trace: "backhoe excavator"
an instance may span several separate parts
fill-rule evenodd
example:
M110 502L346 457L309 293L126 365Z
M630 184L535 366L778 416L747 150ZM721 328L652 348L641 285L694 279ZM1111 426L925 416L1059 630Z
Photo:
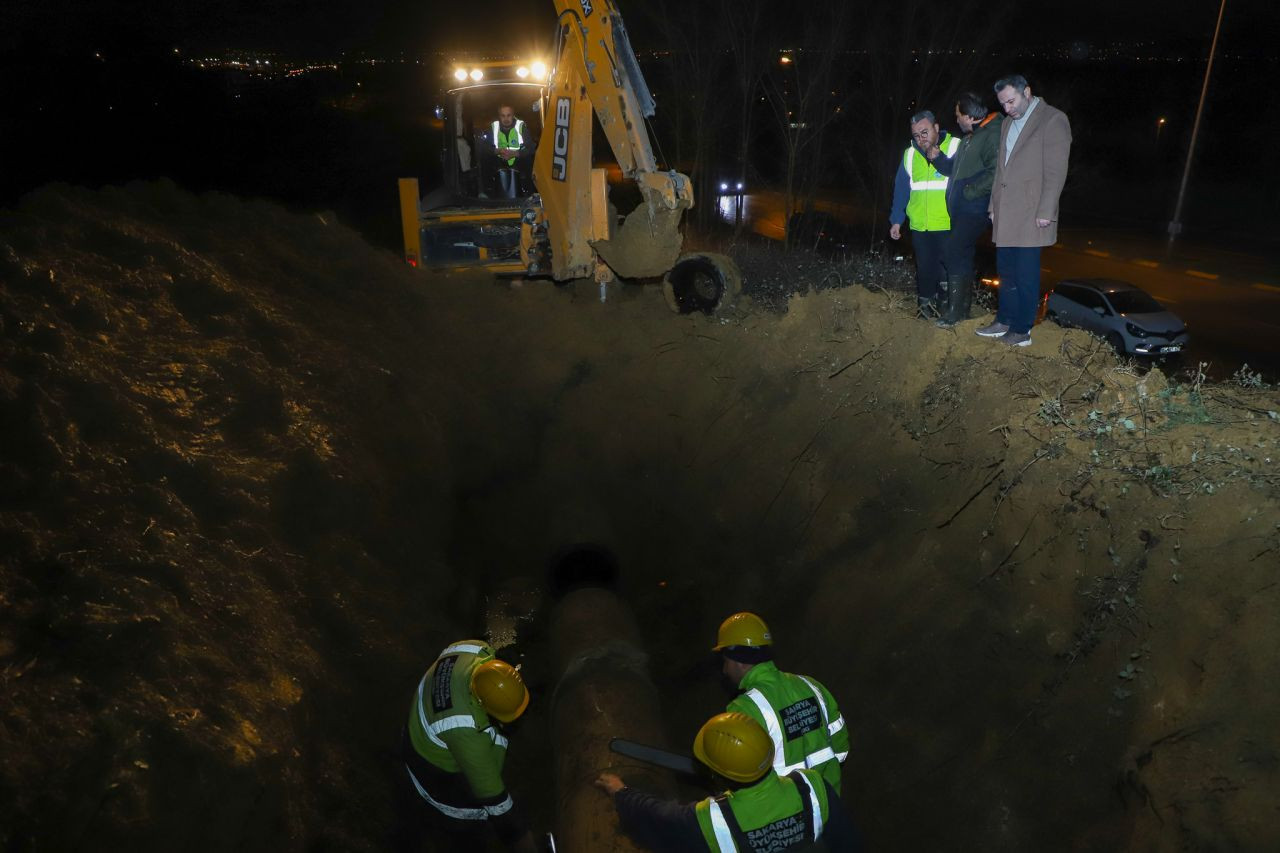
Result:
M461 85L449 91L449 107L440 111L444 125L444 186L421 198L417 179L401 178L400 191L406 262L429 267L483 266L499 273L568 282L577 279L644 281L661 277L668 304L675 311L713 313L730 303L741 287L740 273L728 257L711 253L681 254L680 218L693 204L692 182L685 174L658 169L646 123L656 109L614 0L553 0L557 13L556 48L545 82L530 81L530 66L499 62L453 72ZM494 111L497 96L510 100L534 88L538 94L532 107L542 127L532 165L533 194L513 199L484 198L483 174L476 182L470 139ZM610 203L607 170L593 167L593 118L598 121L624 179L634 184L642 201L623 218ZM483 104L487 92L489 115L468 103Z

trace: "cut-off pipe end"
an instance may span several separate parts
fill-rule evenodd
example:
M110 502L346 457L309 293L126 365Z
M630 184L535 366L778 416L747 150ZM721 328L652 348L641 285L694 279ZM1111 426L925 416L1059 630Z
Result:
M548 588L552 597L557 600L576 589L586 587L614 589L618 578L618 562L612 551L602 545L587 542L565 546L556 552L549 563Z

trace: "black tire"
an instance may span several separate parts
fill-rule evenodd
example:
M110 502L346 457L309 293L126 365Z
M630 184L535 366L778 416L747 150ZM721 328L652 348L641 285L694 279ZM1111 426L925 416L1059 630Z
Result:
M1123 336L1116 332L1111 332L1106 335L1105 341L1116 351L1119 356L1125 357L1129 355L1125 348Z
M726 256L712 253L699 253L680 258L664 279L663 292L669 307L678 314L700 313L712 315L722 310L733 302L741 290L741 275L733 261Z

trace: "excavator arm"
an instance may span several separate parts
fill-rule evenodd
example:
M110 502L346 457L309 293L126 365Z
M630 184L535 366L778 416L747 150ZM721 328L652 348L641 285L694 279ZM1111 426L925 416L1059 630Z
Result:
M534 160L533 175L538 194L524 215L521 249L530 274L547 274L558 281L591 276L603 281L613 277L642 278L664 275L675 267L682 243L679 227L682 212L693 205L692 184L684 174L657 168L645 120L654 114L654 103L629 42L623 20L612 0L554 0L558 15L559 37L556 61L542 99L544 135ZM624 176L637 183L643 201L619 226L609 204L604 170L592 169L592 115L597 117Z

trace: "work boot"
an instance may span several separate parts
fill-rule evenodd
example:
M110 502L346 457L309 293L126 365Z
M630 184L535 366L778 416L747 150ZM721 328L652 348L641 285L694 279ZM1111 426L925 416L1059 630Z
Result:
M918 304L917 319L932 320L940 316L933 299L918 299Z
M942 317L951 325L969 319L973 293L974 279L972 275L966 276L948 276L948 291L947 310Z
M997 321L976 330L976 334L980 336L992 338L997 338L1002 336L1009 332L1009 325Z

